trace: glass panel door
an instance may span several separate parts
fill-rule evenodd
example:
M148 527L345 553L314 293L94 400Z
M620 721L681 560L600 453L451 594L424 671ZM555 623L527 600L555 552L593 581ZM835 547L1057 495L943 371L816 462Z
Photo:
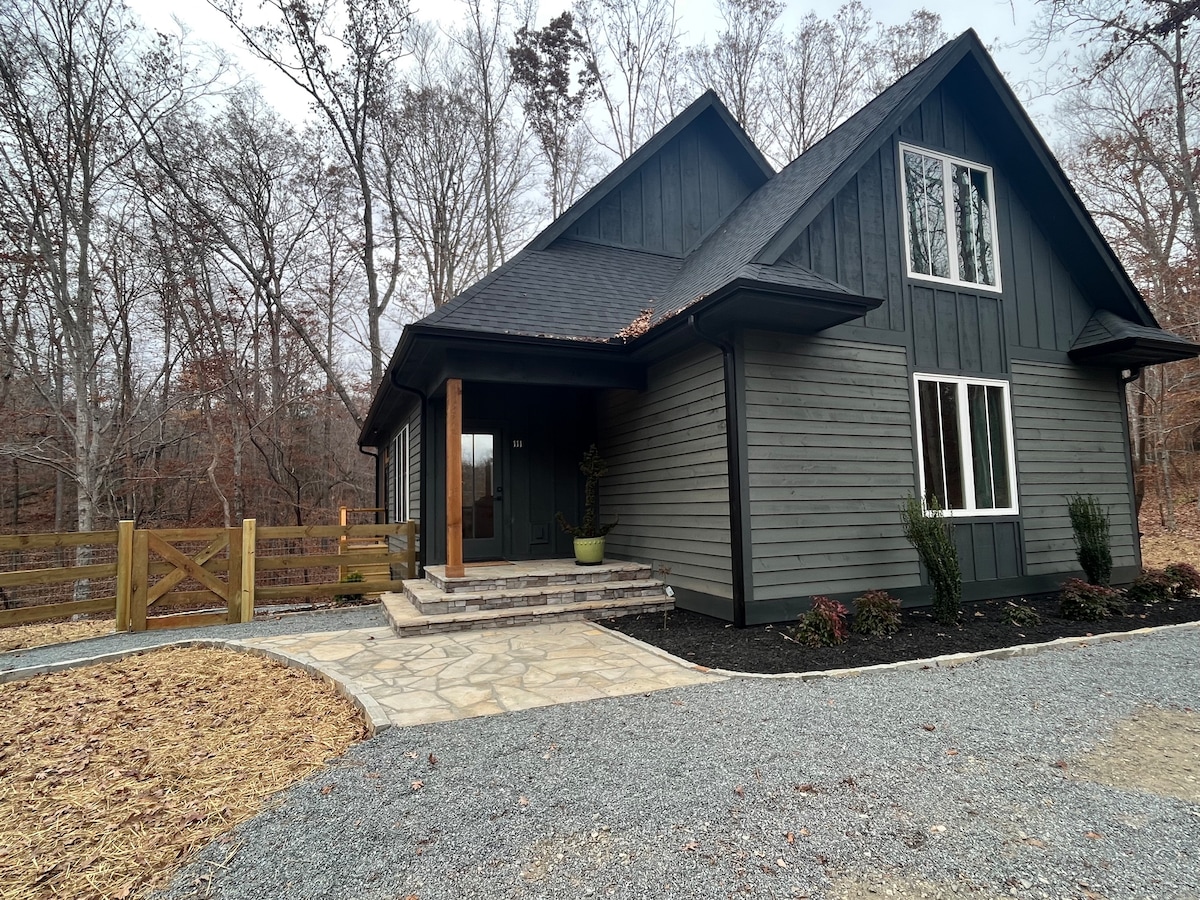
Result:
M487 432L474 432L462 434L462 518L464 559L498 559L502 551L500 524L501 520L498 504L500 497L497 481L497 465L496 452L499 445L498 435Z

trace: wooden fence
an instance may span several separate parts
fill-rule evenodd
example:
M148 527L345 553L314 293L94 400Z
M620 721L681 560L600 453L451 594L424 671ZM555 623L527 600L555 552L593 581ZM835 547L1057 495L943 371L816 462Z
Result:
M121 521L116 531L58 534L0 535L0 550L16 558L35 551L79 552L115 559L104 563L48 566L0 572L0 591L32 586L68 586L72 592L103 593L101 597L22 605L0 610L0 626L62 618L79 614L114 613L118 632L251 621L256 602L372 594L402 589L403 578L416 577L416 523L320 526L257 527L253 518L234 528L138 529L132 521ZM219 607L219 611L185 611L151 616L151 610L196 606ZM344 578L348 571L372 573L362 580L347 583ZM332 546L334 552L312 551L313 544ZM403 549L391 552L388 541L397 538ZM402 579L390 577L399 568Z

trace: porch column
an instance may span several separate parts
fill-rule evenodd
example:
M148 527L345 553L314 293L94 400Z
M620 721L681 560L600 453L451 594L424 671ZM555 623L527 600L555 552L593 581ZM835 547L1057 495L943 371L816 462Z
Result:
M446 391L446 577L462 577L464 573L462 548L462 379L447 379Z

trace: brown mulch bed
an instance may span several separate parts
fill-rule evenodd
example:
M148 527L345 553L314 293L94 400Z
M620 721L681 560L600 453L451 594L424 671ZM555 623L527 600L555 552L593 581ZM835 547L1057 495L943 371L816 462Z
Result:
M870 638L851 633L845 643L832 647L812 648L795 641L791 624L757 626L738 629L724 621L682 610L622 617L604 622L611 627L702 666L760 673L780 673L849 668L1048 641L1058 638L1120 631L1200 620L1200 601L1193 600L1146 606L1130 606L1127 614L1095 622L1079 622L1059 617L1057 596L1028 599L1022 603L1037 610L1043 620L1037 625L1014 626L1003 621L1007 601L985 601L965 605L961 623L952 627L935 623L927 608L903 610L901 631L890 638Z
M249 654L207 649L164 649L117 661L0 685L0 816L6 836L0 852L0 895L9 900L36 898L128 898L162 885L197 849L262 810L273 794L311 773L365 735L360 712L329 685L298 670Z
M0 652L6 652L74 641L113 633L115 623L111 620L59 621L0 627Z

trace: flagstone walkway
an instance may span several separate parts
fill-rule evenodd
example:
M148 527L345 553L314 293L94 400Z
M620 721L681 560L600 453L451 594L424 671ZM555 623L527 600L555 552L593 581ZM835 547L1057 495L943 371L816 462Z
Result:
M518 627L401 637L385 627L245 639L238 643L280 652L318 666L339 680L350 682L373 698L384 710L393 725L415 725L481 716L575 701L621 696L724 680L724 676L689 667L583 620Z

